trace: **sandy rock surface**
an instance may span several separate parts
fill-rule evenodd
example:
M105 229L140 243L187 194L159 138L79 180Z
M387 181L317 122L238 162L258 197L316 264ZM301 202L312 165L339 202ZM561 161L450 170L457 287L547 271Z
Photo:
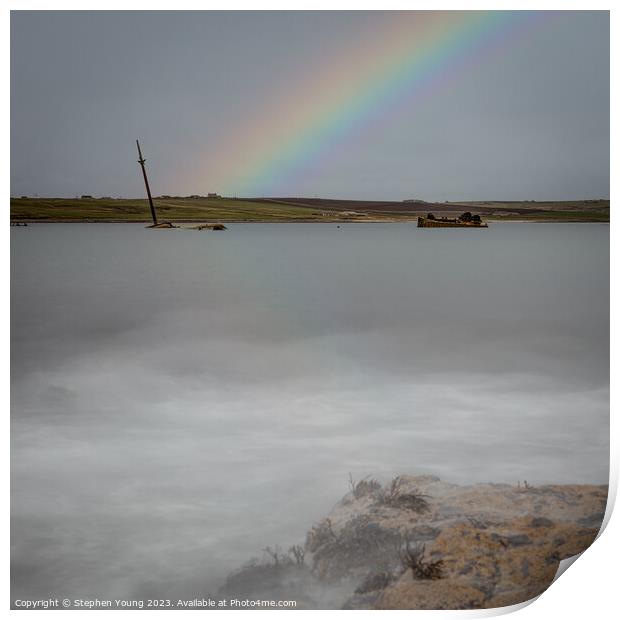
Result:
M432 476L401 476L382 486L370 479L357 483L323 520L312 527L303 546L296 546L297 553L283 553L250 564L231 575L221 594L260 598L270 593L285 598L298 598L300 608L397 609L462 609L500 607L529 600L544 591L553 580L560 561L584 551L596 537L603 519L607 500L607 487L586 485L514 486L500 484L452 485Z

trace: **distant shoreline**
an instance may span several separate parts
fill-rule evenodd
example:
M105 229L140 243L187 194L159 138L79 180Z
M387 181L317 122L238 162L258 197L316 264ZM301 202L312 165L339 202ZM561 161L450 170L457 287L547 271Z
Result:
M219 223L228 224L395 224L399 223L406 224L417 224L417 217L412 219L342 220L285 220L281 219L261 220L234 220L220 219L216 221L194 220L172 220L172 223L180 225L189 224L197 225L202 224L215 224ZM66 219L48 220L11 219L11 223L31 224L141 224L147 226L151 224L151 220L98 220L80 219L70 220ZM610 220L584 219L575 220L561 219L494 219L488 218L484 221L493 224L501 223L514 224L577 224L609 224Z
M436 216L455 218L467 211L489 222L597 222L610 223L610 200L593 200L550 202L502 202L498 201L439 203L429 203L417 201L377 201L306 198L269 198L175 197L163 196L153 199L159 221L182 224L201 223L376 223L417 222L417 218L432 213ZM33 198L23 197L10 200L10 218L12 222L41 223L137 223L148 224L152 221L147 199L81 198Z

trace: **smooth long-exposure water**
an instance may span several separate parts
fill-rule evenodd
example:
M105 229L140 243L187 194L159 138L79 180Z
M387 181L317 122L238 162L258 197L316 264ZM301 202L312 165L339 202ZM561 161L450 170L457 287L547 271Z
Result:
M432 473L452 482L606 483L608 478L609 414L609 226L596 224L505 224L492 224L488 230L418 229L412 224L238 224L221 233L186 230L147 230L141 225L37 225L12 229L12 597L192 597L214 592L226 574L268 545L300 543L305 533L347 490L347 475L385 479L400 473Z

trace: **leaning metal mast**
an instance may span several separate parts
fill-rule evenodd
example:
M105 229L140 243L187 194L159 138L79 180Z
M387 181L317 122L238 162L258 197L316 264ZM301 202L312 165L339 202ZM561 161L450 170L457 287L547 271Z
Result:
M138 140L136 140L137 147L139 155L138 163L140 164L142 171L148 197L151 213L153 221L153 225L158 225L156 213L151 194L147 176L146 170L144 165L146 160L143 158Z

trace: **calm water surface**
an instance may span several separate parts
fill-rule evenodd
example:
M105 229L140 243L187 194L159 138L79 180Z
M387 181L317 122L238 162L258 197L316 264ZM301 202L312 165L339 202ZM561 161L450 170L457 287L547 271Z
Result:
M398 473L433 473L451 482L607 483L608 474L609 226L594 224L492 224L488 230L418 230L413 224L357 225L234 224L224 233L183 230L145 230L142 225L36 225L12 229L12 537L13 597L192 597L214 592L226 573L268 545L297 543L346 491L348 474L386 479Z

